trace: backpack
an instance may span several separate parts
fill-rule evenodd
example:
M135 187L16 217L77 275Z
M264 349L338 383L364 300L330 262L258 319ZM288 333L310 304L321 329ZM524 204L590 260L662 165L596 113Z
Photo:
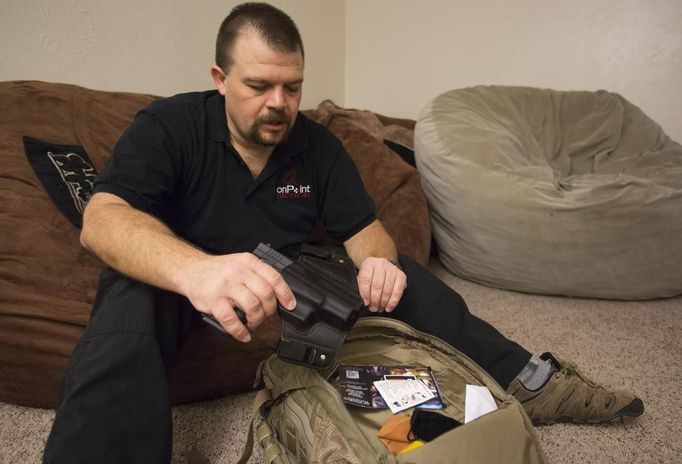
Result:
M541 445L530 420L520 404L469 358L438 338L419 332L403 322L385 317L362 317L348 334L332 366L321 371L283 361L274 355L262 362L257 374L264 387L255 398L254 411L262 412L262 420L256 425L256 438L263 450L263 462L268 464L329 463L359 464L382 463L486 463L526 464L547 463ZM380 426L393 414L387 409L368 409L344 404L333 377L339 365L354 366L402 366L431 367L446 407L439 412L463 423L466 385L483 385L489 389L499 409L453 429L407 453L393 455L376 436ZM247 440L247 452L252 448L251 431Z

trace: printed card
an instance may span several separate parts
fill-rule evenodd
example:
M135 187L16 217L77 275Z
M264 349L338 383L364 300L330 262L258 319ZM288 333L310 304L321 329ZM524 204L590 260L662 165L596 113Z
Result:
M423 403L433 398L434 394L419 380L414 380L410 379L406 380L401 379L397 380L385 380L375 381L374 384L391 411L396 413Z
M426 367L400 366L340 366L338 373L338 386L343 400L346 404L370 408L388 408L389 406L377 389L373 382L385 380L414 380L421 381L434 396L430 399L416 407L423 409L444 409L436 380L430 368Z

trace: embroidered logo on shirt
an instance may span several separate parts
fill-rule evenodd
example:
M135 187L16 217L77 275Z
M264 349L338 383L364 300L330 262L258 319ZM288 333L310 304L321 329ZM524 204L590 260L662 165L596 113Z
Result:
M311 186L302 184L296 180L296 173L297 175L296 167L294 166L284 172L280 181L280 185L276 187L276 199L306 199L311 197Z

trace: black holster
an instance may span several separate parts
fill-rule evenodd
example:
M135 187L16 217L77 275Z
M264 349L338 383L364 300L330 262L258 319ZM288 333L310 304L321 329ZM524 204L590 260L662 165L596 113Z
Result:
M343 253L330 249L304 245L300 256L295 265L285 269L282 273L297 297L297 307L293 312L280 307L279 311L282 321L282 328L277 353L282 359L320 369L328 367L335 357L348 332L357 320L362 304L357 284L356 270L352 260ZM294 267L301 272L303 285L291 281L291 275L287 271Z

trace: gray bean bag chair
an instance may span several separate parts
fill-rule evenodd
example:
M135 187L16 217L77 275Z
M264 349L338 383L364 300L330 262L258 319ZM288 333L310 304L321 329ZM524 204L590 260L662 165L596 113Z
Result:
M616 299L643 299L674 296L682 293L682 146L669 138L655 122L621 96L607 92L566 92L532 88L483 86L445 92L426 105L415 127L415 157L429 203L434 237L443 266L459 276L488 285L525 292Z

